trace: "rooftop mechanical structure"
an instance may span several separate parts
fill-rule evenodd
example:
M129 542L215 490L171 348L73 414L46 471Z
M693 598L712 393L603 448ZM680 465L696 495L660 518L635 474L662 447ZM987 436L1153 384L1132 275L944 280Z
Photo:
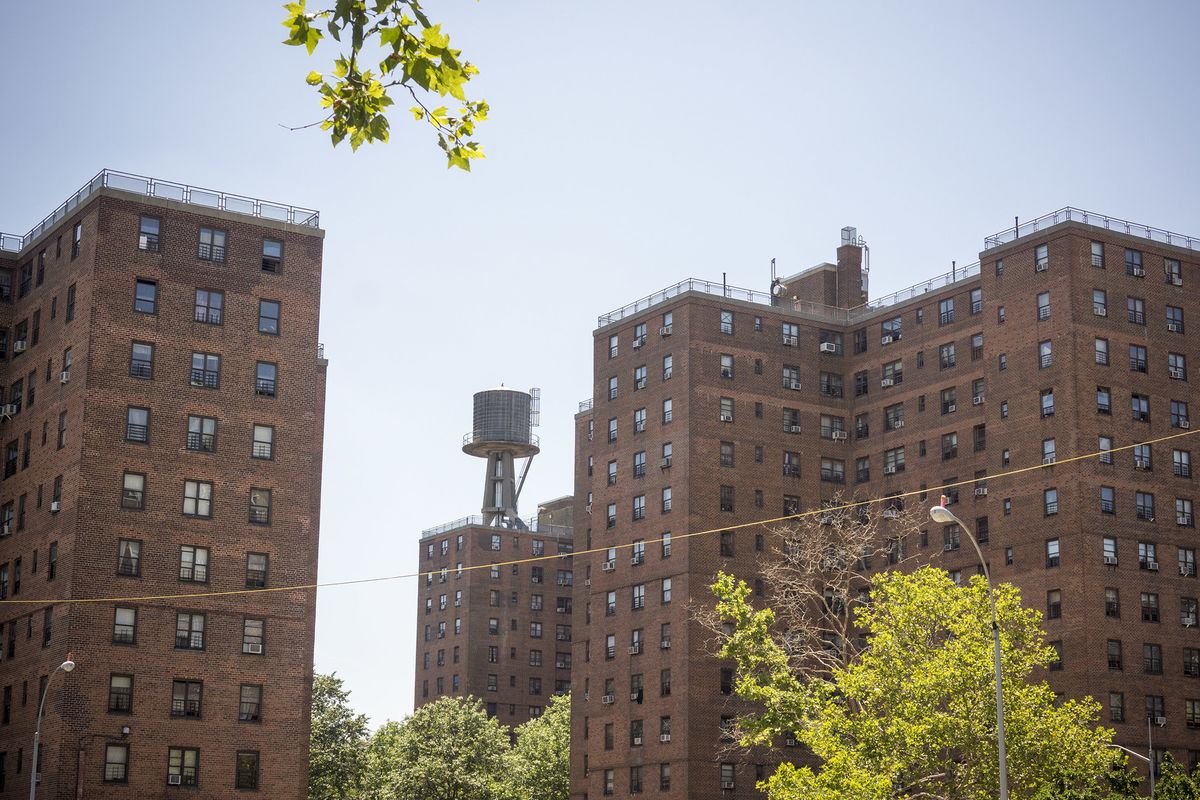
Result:
M482 506L481 510L485 526L524 529L525 524L518 515L517 502L533 458L540 450L538 437L531 430L539 424L540 408L540 389L534 388L528 392L502 387L477 392L473 398L473 428L463 439L463 452L473 456L487 459ZM515 464L520 458L525 460L518 477Z

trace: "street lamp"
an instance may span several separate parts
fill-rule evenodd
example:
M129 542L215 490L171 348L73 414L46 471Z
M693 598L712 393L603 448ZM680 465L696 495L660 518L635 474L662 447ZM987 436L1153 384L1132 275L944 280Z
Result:
M49 685L55 674L60 670L66 673L71 672L76 666L69 652L68 658L53 671L47 679L46 687L42 694L39 706L32 755L32 761L30 773L30 800L35 800L37 787L40 739L40 727L45 701L49 691Z
M956 524L965 532L978 555L985 579L988 585L994 649L995 680L999 766L999 800L1008 800L1007 766L1004 727L1001 664L1001 648L994 592L987 564L975 536L965 524L947 508L947 497L942 495L940 505L930 508L930 518L940 524Z

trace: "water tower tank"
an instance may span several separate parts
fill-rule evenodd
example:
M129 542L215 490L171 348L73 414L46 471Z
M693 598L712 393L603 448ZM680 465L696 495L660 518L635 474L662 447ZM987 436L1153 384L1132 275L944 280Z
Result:
M473 398L473 425L471 433L464 437L463 451L471 455L485 457L491 452L508 451L516 458L532 456L539 452L538 439L531 431L532 423L533 400L529 393L505 387L501 387L477 392Z

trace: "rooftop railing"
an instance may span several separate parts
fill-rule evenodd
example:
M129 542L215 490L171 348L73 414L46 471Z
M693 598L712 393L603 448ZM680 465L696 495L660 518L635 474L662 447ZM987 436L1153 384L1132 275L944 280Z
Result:
M770 293L730 286L723 283L717 283L689 278L665 289L633 302L599 317L597 327L603 327L640 312L655 305L689 291L695 291L753 303L770 305L772 299Z
M867 315L878 309L898 304L921 296L933 290L945 287L980 274L980 264L977 262L960 268L956 268L951 271L877 299L849 310L848 315L851 320Z
M208 208L315 228L319 227L319 211L167 181L106 169L99 173L24 236L0 233L0 251L19 252L59 223L94 193L105 188L196 205Z
M594 401L591 397L587 399L579 402L578 406L578 410L580 413L592 410L594 405Z
M1157 228L1071 207L1067 207L1027 222L1021 223L984 239L984 249L991 249L1064 222L1073 221L1102 228L1191 250L1200 250L1200 238L1176 233Z
M525 531L559 537L571 537L574 531L570 526L546 524L539 524L538 517L532 517L522 521L526 524L524 530L510 523L504 526L485 526L501 530ZM485 527L483 515L470 515L423 530L421 534L422 539L436 536L457 530L470 527Z

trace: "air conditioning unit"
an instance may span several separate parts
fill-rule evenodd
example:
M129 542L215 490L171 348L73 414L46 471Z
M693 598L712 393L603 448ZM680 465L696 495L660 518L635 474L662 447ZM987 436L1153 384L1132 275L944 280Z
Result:
M949 552L955 549L954 545L950 544L945 544L943 548L944 552Z
M789 425L785 427L786 432L791 433L797 433L797 434L801 432L801 425Z
M904 426L904 419L899 419L894 421L893 426L892 424L893 429L902 429Z
M985 395L975 395L972 401L973 405L979 405L985 402Z
M1195 572L1194 565L1187 564L1179 565L1179 574L1182 576L1194 576Z
M840 430L834 430L831 435L831 438L835 440L842 440L844 441L848 439L848 435L846 431Z
M70 370L65 370L60 373L60 383L65 384L69 382L70 378Z
M1167 718L1164 716L1156 716L1154 719L1154 723L1160 727L1165 726L1167 722Z
M1178 427L1182 429L1190 429L1190 424L1189 420L1185 419L1180 419L1178 422Z
M247 643L245 646L245 652L248 654L263 654L263 645L260 643Z
M633 737L632 742L633 746L642 746L642 737Z
M662 337L666 337L672 334L672 325L666 325L659 328L659 335Z
M732 781L722 781L721 786L722 790L733 790L735 787L735 783Z
M671 649L671 639L667 638L661 641L660 646L661 649Z
M1117 566L1118 562L1118 558L1113 555L1107 555L1103 557L1103 562L1105 566Z
M1146 564L1146 570L1153 571L1157 572L1159 570L1159 566L1158 562L1154 561L1147 561Z
M1035 272L1045 272L1048 268L1048 262L1037 262L1035 265Z
M4 404L0 406L0 416L10 417L16 414L18 410L16 404Z
M1094 306L1093 311L1094 315L1105 317L1107 316L1107 306Z
M665 469L671 467L672 463L671 457L664 457L660 462L660 468Z
M1184 369L1176 367L1170 367L1169 370L1169 374L1172 379L1180 380L1184 379Z
M957 408L955 403L951 403L947 405L947 413L952 413L956 412L956 408Z
M566 579L561 578L557 580L557 584L559 587L563 587L571 585Z
M644 337L638 337L633 340L632 345L632 349L638 349L642 347L645 342Z
M639 644L635 644L629 646L628 650L629 654L633 655L640 654L641 650L641 646Z
M585 505L585 513L586 513L590 514L592 510L592 504L589 503Z
M61 501L52 501L50 504L50 511L55 514L61 510Z
M586 578L584 582L585 587L591 587L592 583L592 581L590 578Z
M1170 276L1170 282L1174 285L1179 286L1183 286L1183 280L1181 275L1177 275L1172 273Z
M724 423L731 423L733 420L733 415L726 413L720 413L720 421Z
M608 560L603 563L602 567L602 571L610 572L615 570L615 560Z
M660 735L660 743L667 743L671 741L671 734L665 733Z
M890 378L883 378L881 381L881 388L889 388L894 386L894 379Z
M895 474L897 470L895 465L885 465L883 471L885 475Z
M1144 471L1150 469L1149 461L1145 459L1137 458L1134 466L1136 470L1140 470Z
M886 335L881 338L881 345L884 346L889 345L894 342L894 337L890 335Z
M610 694L611 695L604 695L601 700L602 704L613 704L615 701L615 696Z
M639 555L635 555L630 557L630 562L632 566L636 566L640 565L644 563L644 556Z
M1050 465L1056 462L1056 456L1044 456L1042 463L1044 465Z
M11 523L3 523L2 530L2 535L8 536L12 534L12 527Z
M19 353L24 352L27 348L27 343L23 340L16 340L13 345L13 353Z
M787 388L794 390L799 390L803 387L800 381L796 379L790 379L787 384Z
M635 702L639 700L641 696L641 691L632 691L631 694L631 701L635 701Z
M1140 267L1132 267L1132 275L1138 277L1145 277L1145 272L1144 268Z
M977 497L987 496L988 492L987 487L979 487L974 489L974 495Z
M1176 333L1180 331L1180 324L1173 322L1168 322L1167 327L1168 331L1172 332L1176 332Z
M167 784L175 786L182 785L182 776L179 774L170 774L167 778Z
M819 350L822 353L836 353L836 345L831 342L820 343Z
M796 740L793 738L787 738L785 741L785 746L792 747L796 747Z

